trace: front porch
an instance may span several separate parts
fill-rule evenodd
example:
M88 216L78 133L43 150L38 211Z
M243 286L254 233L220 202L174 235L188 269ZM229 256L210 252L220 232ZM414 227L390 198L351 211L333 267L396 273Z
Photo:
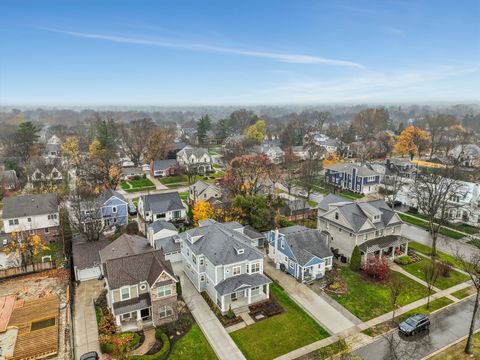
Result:
M236 310L267 299L269 298L269 284L265 284L259 286L246 288L241 290L236 291L228 294L221 295L217 300L217 304L222 312L222 313L226 313L229 309Z
M386 257L392 261L399 257L403 256L408 255L408 244L409 240L403 237L395 235L386 236L370 240L364 243L359 246L361 252L362 258L362 263L373 257L381 258Z

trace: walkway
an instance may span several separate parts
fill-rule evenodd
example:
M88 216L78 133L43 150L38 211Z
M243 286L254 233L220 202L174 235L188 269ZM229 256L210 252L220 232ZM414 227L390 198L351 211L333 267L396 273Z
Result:
M169 188L161 183L158 178L155 177L148 174L148 179L153 182L157 190L165 190L169 189Z
M279 270L277 270L270 260L265 259L264 264L264 272L273 279L279 282L292 299L300 306L323 327L332 334L336 334L351 328L357 325L346 317L343 313L323 299L305 285L296 281L292 276L286 274Z
M91 351L95 351L99 354L101 354L98 339L98 334L95 310L93 302L96 297L100 294L103 289L103 281L95 280L88 280L80 283L76 290L75 296L74 315L74 332L75 354L76 359L78 360L82 354Z
M132 351L131 355L143 355L147 353L154 345L156 341L155 334L155 330L154 328L150 328L145 330L144 329L144 334L145 338L144 341L139 347Z
M225 329L215 315L211 310L201 295L199 294L183 271L180 264L173 264L175 273L180 277L182 288L182 295L192 314L219 359L238 360L244 360L245 358Z

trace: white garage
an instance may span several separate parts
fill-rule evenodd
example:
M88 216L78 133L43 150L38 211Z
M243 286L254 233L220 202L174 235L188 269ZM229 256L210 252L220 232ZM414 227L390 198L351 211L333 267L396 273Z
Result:
M73 262L73 267L76 281L85 281L94 279L98 279L101 275L100 258L99 251L109 244L107 240L87 242L78 237L73 240L72 252Z
M75 277L77 281L84 281L88 280L97 279L100 277L101 273L100 266L96 266L92 267L83 269L79 269L76 267L74 268L75 272Z

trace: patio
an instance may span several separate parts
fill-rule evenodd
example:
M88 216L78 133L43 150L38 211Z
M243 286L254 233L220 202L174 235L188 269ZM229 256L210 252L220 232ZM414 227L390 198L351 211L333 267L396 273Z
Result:
M409 240L401 236L395 235L388 235L382 237L376 238L365 242L359 245L363 261L365 261L369 258L374 257L386 257L393 261L395 258L403 256L408 255L408 244Z

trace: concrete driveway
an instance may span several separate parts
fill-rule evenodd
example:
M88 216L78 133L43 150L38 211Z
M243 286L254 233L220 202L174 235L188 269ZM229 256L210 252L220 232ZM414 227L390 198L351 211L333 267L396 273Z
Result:
M96 351L99 355L101 354L99 345L97 325L94 305L93 302L98 296L104 288L104 280L88 280L90 281L81 282L76 290L74 312L74 332L75 358L78 360L82 354L91 351Z

